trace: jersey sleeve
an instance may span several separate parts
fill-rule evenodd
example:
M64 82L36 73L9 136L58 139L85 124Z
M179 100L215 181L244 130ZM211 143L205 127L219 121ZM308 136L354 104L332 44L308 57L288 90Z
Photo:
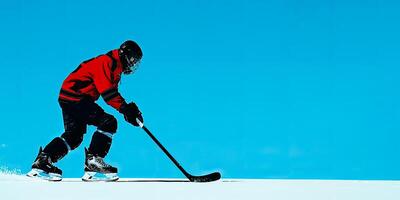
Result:
M118 82L115 81L113 77L113 73L111 69L112 65L111 61L109 62L107 61L97 66L93 72L93 81L96 88L106 103L114 108L119 111L121 106L121 105L126 104L126 102L119 92L118 89Z

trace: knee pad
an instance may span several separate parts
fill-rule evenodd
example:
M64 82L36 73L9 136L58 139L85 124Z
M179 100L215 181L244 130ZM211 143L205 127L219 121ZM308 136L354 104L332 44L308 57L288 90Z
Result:
M73 150L77 148L82 142L83 140L83 136L85 132L73 132L67 131L62 134L61 139L63 139L68 146L69 148L69 150Z
M117 129L117 122L116 118L111 115L107 114L106 113L103 119L102 119L97 128L102 131L105 132L111 133L112 134L116 133Z

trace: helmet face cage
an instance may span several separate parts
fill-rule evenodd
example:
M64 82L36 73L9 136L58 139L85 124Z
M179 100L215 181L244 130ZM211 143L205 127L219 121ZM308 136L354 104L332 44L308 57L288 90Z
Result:
M138 68L140 64L140 59L138 58L136 58L132 56L124 55L124 58L126 62L126 65L123 72L125 74L131 74L135 72Z

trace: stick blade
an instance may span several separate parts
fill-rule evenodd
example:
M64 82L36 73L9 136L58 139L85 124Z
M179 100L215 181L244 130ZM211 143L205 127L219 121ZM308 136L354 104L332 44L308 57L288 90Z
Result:
M215 172L207 175L199 176L192 176L188 179L192 182L210 182L219 180L221 178L221 174L219 172Z

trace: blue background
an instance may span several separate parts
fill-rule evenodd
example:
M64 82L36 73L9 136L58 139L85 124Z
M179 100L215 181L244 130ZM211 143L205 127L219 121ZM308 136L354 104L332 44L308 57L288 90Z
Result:
M126 39L136 40L143 47L144 57L139 70L134 75L122 77L120 91L126 99L136 101L144 114L145 124L189 172L198 174L220 170L225 178L308 178L331 179L400 179L399 143L400 133L399 57L400 53L399 1L374 0L304 1L299 0L253 1L199 1L127 1L58 1L44 0L26 1L2 1L0 8L0 102L0 167L28 171L40 145L44 145L63 132L62 116L57 100L62 81L82 61L116 48ZM119 167L121 177L183 177L176 168L143 131L125 123L122 116L99 99L106 111L116 116L119 122L119 129L107 160ZM87 146L95 129L90 127L82 145L57 164L63 169L65 177L77 177L83 174L83 148Z

